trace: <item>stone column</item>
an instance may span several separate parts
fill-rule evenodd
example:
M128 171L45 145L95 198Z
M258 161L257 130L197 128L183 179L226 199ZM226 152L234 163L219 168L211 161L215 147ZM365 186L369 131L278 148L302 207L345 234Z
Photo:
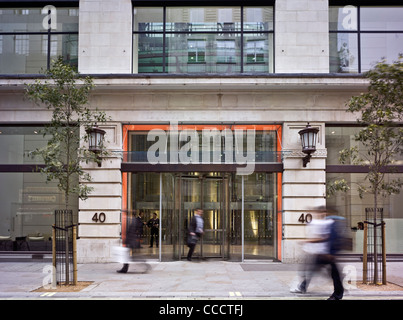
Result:
M324 141L325 135L325 127L324 123L311 122L310 125L319 129L316 153L312 153L312 158L304 169L302 159L305 155L302 150L298 131L302 130L307 123L300 123L285 123L283 127L283 149L285 153L283 179L283 235L282 261L286 263L300 262L302 257L301 249L299 242L305 239L305 228L307 224L302 217L306 218L309 213L314 220L317 214L315 210L326 205L326 152Z
M132 73L132 5L131 0L80 0L79 11L79 48L78 52L79 56L78 63L79 72L84 74L121 73Z
M120 123L108 123L99 127L106 131L105 138L105 145L110 154L106 157L102 159L102 166L100 167L95 163L83 164L84 167L91 176L93 180L88 185L95 188L86 201L79 200L79 225L78 230L79 240L77 241L78 251L78 263L111 262L111 248L116 245L120 245L122 192L121 157L122 131Z
M329 43L328 10L328 0L277 0L275 8L275 25L276 41L275 60L276 64L275 69L276 73L329 73Z

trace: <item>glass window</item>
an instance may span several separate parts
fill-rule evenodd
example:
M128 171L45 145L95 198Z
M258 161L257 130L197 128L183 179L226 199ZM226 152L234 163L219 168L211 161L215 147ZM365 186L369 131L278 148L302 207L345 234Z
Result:
M401 18L403 14L403 6L389 7L380 6L378 7L352 6L348 5L346 6L329 6L329 13L330 47L330 72L354 73L367 71L376 65L380 61L385 58L388 63L394 62L403 51L403 21Z
M357 34L347 33L330 33L330 73L358 73L358 47Z
M57 186L57 182L47 182L45 176L38 173L0 173L0 200L2 207L0 211L0 234L1 238L0 247L0 251L52 251L52 245L51 239L52 235L52 226L55 222L54 213L56 209L65 209L63 193L60 192ZM78 196L70 195L70 207L76 215L73 221L77 221L78 203Z
M65 208L64 195L59 189L55 181L47 181L46 176L40 173L28 172L8 172L0 174L0 203L2 204L0 212L0 251L51 251L51 244L52 226L55 222L54 210ZM24 165L31 165L44 163L39 157L31 158L30 152L47 144L47 139L43 137L41 126L0 126L0 133L0 164L11 164L15 166L24 168ZM77 195L70 195L69 206L75 214L75 221L77 221L78 199Z
M164 68L163 63L163 55L164 51L163 46L163 34L151 33L145 33L143 34L134 34L133 39L134 46L138 50L133 51L134 67L134 73L159 73L163 72Z
M192 39L188 41L188 63L204 63L205 61L206 44L206 40L202 40Z
M167 73L223 73L240 72L241 68L240 61L240 38L234 39L230 39L220 34L201 34L197 33L192 36L185 37L181 34L167 36ZM195 61L196 50L197 51L199 60ZM183 41L187 38L186 42Z
M243 133L242 140L236 141L234 127L227 125L217 126L189 125L185 125L179 128L178 133L185 133L186 129L190 135L196 129L198 140L192 142L194 147L190 148L187 155L190 159L192 151L200 152L196 158L201 162L203 158L202 152L206 146L206 150L216 151L213 156L215 156L219 153L221 161L225 162L226 152L239 152L239 148L245 151L249 150L252 146L248 145L246 129L253 129L253 126L246 126L238 125L235 129L243 129ZM280 126L274 125L263 125L255 129L253 150L256 162L281 162L280 153ZM159 141L159 136L155 137L150 135L149 131L137 130L130 131L130 142L129 153L126 162L148 162L147 153L153 145ZM158 126L150 126L150 130L159 128L162 133L166 134L167 139L164 151L159 149L155 152L167 152L166 160L169 162L171 143L171 138L169 134L169 128L164 129ZM218 129L210 136L208 136L210 144L213 139L214 146L205 144L203 129ZM190 142L190 137L185 141L179 141L178 148L179 151ZM234 153L232 155L234 162Z
M358 27L358 8L354 6L345 6L341 7L335 6L329 6L329 31L356 31Z
M346 192L337 192L328 198L326 206L332 211L336 212L347 219L348 225L351 229L351 237L353 240L353 253L362 253L363 247L363 231L360 227L361 223L366 219L365 213L365 209L373 206L374 201L373 194L368 193L364 193L361 199L359 195L359 186L369 187L369 181L366 179L367 173L354 173L355 168L359 169L359 166L348 168L353 172L347 173L326 173L326 181L328 184L337 180L344 179L348 183L350 190ZM403 205L403 198L401 194L384 197L378 196L379 206L383 208L384 219L386 223L386 251L388 254L393 253L403 254L403 237L400 231L403 227L403 213L400 209ZM339 160L339 151L346 148L357 147L362 155L366 156L366 150L364 146L355 140L355 135L360 131L361 127L326 126L327 166L335 171L339 168L335 165L340 165ZM398 178L403 179L403 174L399 173L385 174L385 181ZM395 165L403 166L403 155L396 155L395 160Z
M133 8L133 31L154 32L163 32L163 8L144 8Z
M327 159L327 165L339 165L339 152L344 149L347 149L353 147L357 147L361 154L366 154L366 148L359 142L355 140L355 135L362 129L359 127L354 127L330 126L326 126L326 145L328 154ZM396 164L399 165L403 165L403 155L396 154L395 156Z
M222 7L177 7L169 8L168 6L167 11L167 26L166 24L167 31L178 32L176 31L195 32L195 31L202 32L210 31L219 32L227 32L240 31L240 8Z
M359 198L358 185L368 186L368 181L364 181L366 174L352 173L327 173L326 179L328 184L335 180L345 179L350 187L350 190L346 192L338 192L328 198L326 206L337 212L340 215L345 217L350 228L353 241L353 253L362 253L363 249L363 231L359 225L366 219L365 208L369 208L373 207L373 195L368 193L364 194L363 198ZM387 254L403 254L403 236L401 232L403 225L403 215L401 209L403 205L403 198L401 194L384 197L378 197L379 207L383 208L383 213L386 224L386 250ZM398 178L403 179L403 174L389 174L385 179Z
M249 33L244 35L244 72L253 73L262 73L273 72L273 34L263 34Z
M362 31L403 31L403 7L360 7L360 27Z
M363 72L367 71L375 66L377 62L384 58L388 63L392 63L396 60L400 53L403 53L403 32L401 33L366 33L361 35L361 71Z
M42 8L12 8L0 9L0 74L14 74L39 73L42 69L46 69L50 64L51 59L61 55L65 58L65 61L75 66L78 66L78 8L57 8L53 6L46 6ZM51 23L47 24L49 16Z
M157 72L168 73L216 73L273 72L273 7L231 7L182 7L148 8L134 8L133 45L133 73ZM244 26L240 25L242 15L244 20Z
M266 31L273 30L274 26L273 7L244 7L243 11L244 13L243 20L243 24L244 22L243 28L245 32L250 31Z
M0 148L2 151L0 154L0 164L32 164L41 163L38 158L32 158L28 153L38 148L46 146L47 141L40 132L43 127L35 126L27 126L23 127L13 126L0 127Z

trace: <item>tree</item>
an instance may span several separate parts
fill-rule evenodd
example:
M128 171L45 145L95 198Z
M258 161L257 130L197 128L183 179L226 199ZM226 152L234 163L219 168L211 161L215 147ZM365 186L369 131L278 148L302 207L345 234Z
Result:
M32 156L41 156L45 165L38 170L45 174L47 181L57 181L58 189L64 193L65 210L68 210L70 194L77 194L80 199L86 200L93 188L81 183L91 181L91 175L82 168L82 162L100 161L98 157L106 154L106 150L97 155L81 147L81 141L88 142L89 137L84 129L84 134L80 133L80 128L88 129L96 124L107 121L105 113L91 110L87 106L90 92L94 86L92 79L88 77L83 77L70 66L63 63L63 58L59 57L45 73L44 79L37 79L31 84L26 85L26 97L39 106L45 105L47 109L52 111L52 116L50 122L43 130L43 135L49 138L46 147L32 151ZM67 223L65 232L66 272L66 285L69 281L68 270L68 232Z
M403 154L403 128L397 125L403 121L403 57L399 56L398 60L389 65L385 60L380 62L372 69L365 74L370 82L368 91L357 96L352 97L347 104L347 111L358 115L357 122L364 127L355 135L355 141L360 142L363 148L354 147L340 151L340 161L343 165L349 160L352 164L366 166L368 170L365 180L369 182L369 187L359 186L358 190L361 198L365 192L373 194L373 221L376 226L379 196L386 196L399 193L403 182L399 179L384 180L387 174L395 172L393 165L397 154ZM329 186L328 190L346 190L346 182L338 181ZM374 246L374 258L377 262L376 241ZM377 270L374 270L374 283L377 283ZM376 239L376 228L374 228L374 242Z
M51 121L43 130L44 136L51 137L45 147L34 151L31 155L43 157L45 166L39 170L47 175L47 181L58 180L58 188L65 194L65 208L68 209L69 194L77 194L80 199L86 200L92 189L85 184L78 183L78 181L91 181L90 175L84 171L81 165L82 162L99 161L95 154L79 146L82 140L88 142L89 137L87 133L80 135L80 127L87 129L97 124L105 122L107 118L104 112L92 111L87 107L90 91L94 88L93 80L89 77L82 77L70 66L63 63L63 58L59 57L49 70L45 71L45 80L37 79L31 84L26 85L26 97L40 106L45 105L52 113Z

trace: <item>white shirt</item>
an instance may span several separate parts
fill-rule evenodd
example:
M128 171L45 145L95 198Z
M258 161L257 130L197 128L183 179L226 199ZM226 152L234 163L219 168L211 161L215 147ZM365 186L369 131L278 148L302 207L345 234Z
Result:
M313 220L307 227L307 238L315 240L316 239L324 239L329 237L330 231L330 227L333 222L334 221L325 219L323 220ZM329 254L330 247L329 246L329 240L321 242L313 243L304 243L303 250L309 253L314 254Z
M196 233L203 233L204 227L204 221L202 217L196 214L195 216L196 218Z

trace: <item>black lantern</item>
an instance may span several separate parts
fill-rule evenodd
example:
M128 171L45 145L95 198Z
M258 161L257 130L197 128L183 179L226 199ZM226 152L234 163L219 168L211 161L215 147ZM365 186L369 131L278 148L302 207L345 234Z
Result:
M104 136L106 132L98 127L97 125L96 125L85 130L89 137L89 150L97 155L98 165L100 168L101 164L101 157L98 155L101 153L102 149Z
M316 150L317 135L320 129L311 127L308 122L306 127L303 129L299 131L299 133L301 140L302 148L302 152L306 154L306 155L303 159L303 167L306 167L307 163L310 162L311 154L315 152Z

